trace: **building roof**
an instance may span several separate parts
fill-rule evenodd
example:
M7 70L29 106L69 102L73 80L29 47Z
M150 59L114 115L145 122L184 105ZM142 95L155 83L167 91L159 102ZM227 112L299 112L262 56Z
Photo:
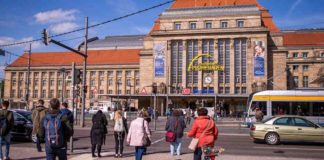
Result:
M232 6L251 5L256 5L259 9L261 12L262 24L272 32L280 32L280 31L273 21L269 11L260 5L257 0L178 0L173 3L169 9L176 9L187 8L206 7L225 6ZM151 31L156 31L160 29L157 25L160 23L155 23Z
M87 64L90 65L128 65L139 64L139 57L140 49L127 49L123 50L98 50L88 51L88 55ZM31 66L33 67L56 66L71 65L72 61L79 65L83 64L83 59L81 56L71 52L39 52L31 54ZM26 67L28 63L28 54L26 53L17 59L11 64L7 67Z
M319 32L313 31L307 31L309 32L301 31L296 31L292 32L284 32L283 37L283 44L285 47L298 46L324 46L324 31L317 31Z
M104 38L106 39L102 39L91 42L88 45L88 49L92 50L93 49L100 49L98 50L107 49L119 49L117 48L128 49L143 48L143 43L145 35L123 35L121 36L108 36Z

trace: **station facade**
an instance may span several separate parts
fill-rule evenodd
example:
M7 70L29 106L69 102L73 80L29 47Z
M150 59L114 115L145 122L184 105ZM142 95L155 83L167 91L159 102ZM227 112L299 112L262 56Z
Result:
M89 44L89 69L87 74L88 92L86 101L87 107L94 106L103 101L114 102L118 101L127 106L138 108L156 106L160 113L164 113L167 106L179 108L204 106L209 107L221 106L226 112L243 112L246 108L249 95L255 92L265 90L286 90L300 88L313 88L324 87L322 82L318 81L323 77L324 59L324 30L304 30L282 31L275 25L268 10L263 7L255 0L229 0L225 1L217 0L177 0L157 18L151 31L146 35L115 36L96 41ZM31 103L39 98L48 99L61 96L62 88L62 76L58 70L63 67L71 70L71 62L75 62L81 68L82 58L67 52L60 53L32 53L31 64L32 69L30 91ZM20 101L26 90L25 84L27 60L23 58L19 58L6 68L5 79L5 98L10 99L14 102ZM64 89L67 100L71 90L69 84ZM153 86L157 86L157 92L153 93Z

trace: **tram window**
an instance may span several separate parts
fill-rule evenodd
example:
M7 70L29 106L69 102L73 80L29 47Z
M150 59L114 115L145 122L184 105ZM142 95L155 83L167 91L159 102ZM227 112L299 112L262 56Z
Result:
M313 116L324 116L324 102L314 102L313 105L312 110Z
M290 113L289 104L289 102L272 102L272 115L292 115L292 113Z
M253 101L251 105L251 111L255 113L256 110L254 109L258 108L262 111L264 115L267 115L267 102L265 101Z
M310 107L310 103L312 102L293 102L292 105L293 109L292 111L294 115L307 116L312 116L311 108Z

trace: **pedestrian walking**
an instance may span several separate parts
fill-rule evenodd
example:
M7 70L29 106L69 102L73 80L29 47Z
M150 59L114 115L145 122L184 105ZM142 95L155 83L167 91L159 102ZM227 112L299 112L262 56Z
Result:
M48 109L44 107L44 100L40 99L39 98L37 106L35 108L32 113L32 117L33 127L32 134L36 136L36 147L38 152L42 152L41 144L42 138L40 136L41 132L43 132L42 129L43 124L42 123L45 116L48 111Z
M74 118L73 114L68 108L68 103L64 102L61 104L61 110L60 110L63 115L66 115L71 127L72 127L72 132L70 136L70 142L73 141L74 127Z
M115 146L115 158L122 157L123 155L123 151L125 135L126 134L128 133L127 122L127 120L122 116L122 112L121 110L117 110L114 115L114 122L115 122L114 126L114 130Z
M216 126L214 121L208 116L208 110L204 108L199 108L197 111L198 116L194 121L191 130L187 133L188 137L190 137L198 139L198 143L196 148L194 152L194 160L201 160L202 158L202 147L214 147L214 143L217 139L218 135L218 130ZM214 158L216 157L208 157L212 160L216 159Z
M105 142L105 138L107 133L108 133L107 128L107 119L106 117L100 109L92 118L92 122L93 124L91 130L91 138L92 150L91 148L92 153L92 157L97 157L95 154L95 150L97 149L98 157L102 157L101 156L101 150L102 146Z
M181 147L183 134L186 127L186 125L183 117L180 116L180 112L182 112L178 110L174 110L173 113L172 117L170 117L167 121L165 129L167 131L166 136L167 143L168 142L170 142L170 152L171 156L177 155L178 156L182 155L181 154Z
M150 145L151 137L150 139L151 135L149 128L148 122L145 120L144 119L144 112L142 111L138 113L138 117L134 120L131 122L129 130L127 137L127 142L130 146L134 146L135 148L135 159L138 160L142 160L143 153L146 146Z
M55 98L50 100L50 109L46 114L43 122L43 126L42 126L44 131L41 135L43 138L45 133L45 141L46 159L49 160L55 160L57 156L60 160L67 160L67 142L72 134L72 126L71 126L67 116L62 114L59 109L60 109L60 101Z
M11 144L11 136L10 132L14 125L14 119L12 111L10 111L8 110L9 106L9 101L3 101L2 103L2 107L0 111L0 146L1 144L0 153L0 158L1 160L3 156L2 149L2 144L5 144L5 148L6 148L5 152L5 156L4 158L5 160L9 160L10 142Z
M189 106L186 110L186 125L190 125L191 121L192 113L192 111Z

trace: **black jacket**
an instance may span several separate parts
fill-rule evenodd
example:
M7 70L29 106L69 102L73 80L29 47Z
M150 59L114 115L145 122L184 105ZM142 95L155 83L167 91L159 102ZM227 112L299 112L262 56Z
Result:
M182 116L178 117L177 117L171 116L173 117L170 117L167 121L165 129L167 131L171 131L176 133L176 137L178 138L182 138L183 136L184 130L186 127L186 125L183 117Z
M8 125L7 123L7 128L5 134L6 135L11 131L14 125L14 121L13 112L8 110L1 109L0 112L0 116L6 117L7 119Z
M91 144L97 144L102 145L104 143L105 139L105 137L108 131L107 130L107 120L106 116L103 113L98 111L94 116L93 114L92 120L93 124L91 130L90 137L91 135ZM97 125L99 124L94 124L98 121L100 121L100 126Z

